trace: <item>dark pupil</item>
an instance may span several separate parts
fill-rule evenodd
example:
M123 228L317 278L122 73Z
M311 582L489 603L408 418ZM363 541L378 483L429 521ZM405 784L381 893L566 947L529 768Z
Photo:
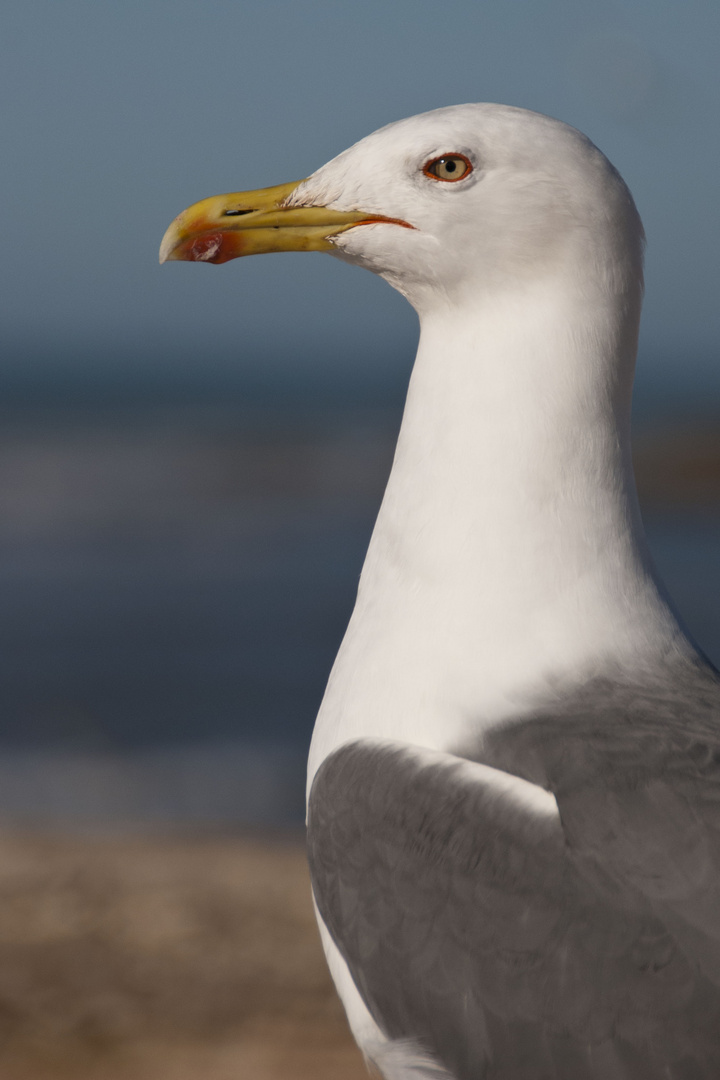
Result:
M444 164L446 172L452 173L456 170L457 166L456 162L452 159L448 159Z

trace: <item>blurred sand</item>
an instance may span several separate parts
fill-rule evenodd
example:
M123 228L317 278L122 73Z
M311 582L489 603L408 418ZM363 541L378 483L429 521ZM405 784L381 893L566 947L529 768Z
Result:
M359 1080L368 1076L326 972L310 902L308 876L301 842L292 839L72 837L6 832L0 834L0 1077L4 1080L233 1080Z

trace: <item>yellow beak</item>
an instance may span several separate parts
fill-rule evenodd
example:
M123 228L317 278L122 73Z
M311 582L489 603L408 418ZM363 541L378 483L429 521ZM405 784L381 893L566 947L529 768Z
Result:
M285 207L288 198L302 181L257 190L210 197L192 205L176 218L165 233L160 250L160 261L177 260L209 262L219 264L241 256L278 251L332 251L331 237L357 225L385 222L412 228L407 222L358 211L339 212L322 206Z

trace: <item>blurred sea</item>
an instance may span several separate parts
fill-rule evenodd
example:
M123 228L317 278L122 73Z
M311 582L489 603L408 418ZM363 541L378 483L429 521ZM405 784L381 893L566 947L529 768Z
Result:
M275 413L227 406L19 410L1 419L0 435L0 816L15 822L117 826L277 824L303 820L304 757L324 685L352 608L358 577L390 464L399 421L398 411L344 409ZM637 467L649 540L659 571L694 637L716 663L720 661L720 438L709 427L645 430L637 442Z

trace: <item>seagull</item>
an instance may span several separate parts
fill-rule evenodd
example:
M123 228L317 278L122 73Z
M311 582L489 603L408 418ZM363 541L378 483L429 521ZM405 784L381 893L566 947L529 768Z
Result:
M373 133L299 183L206 199L180 214L164 236L160 258L220 263L255 252L321 250L382 275L418 312L421 332L394 462L361 575L355 608L328 683L312 738L308 776L308 850L314 900L327 960L354 1035L365 1056L386 1080L716 1080L720 1073L720 677L683 629L654 571L644 538L630 461L630 405L642 296L643 228L631 194L617 171L586 136L555 119L514 107L468 103L405 119Z

